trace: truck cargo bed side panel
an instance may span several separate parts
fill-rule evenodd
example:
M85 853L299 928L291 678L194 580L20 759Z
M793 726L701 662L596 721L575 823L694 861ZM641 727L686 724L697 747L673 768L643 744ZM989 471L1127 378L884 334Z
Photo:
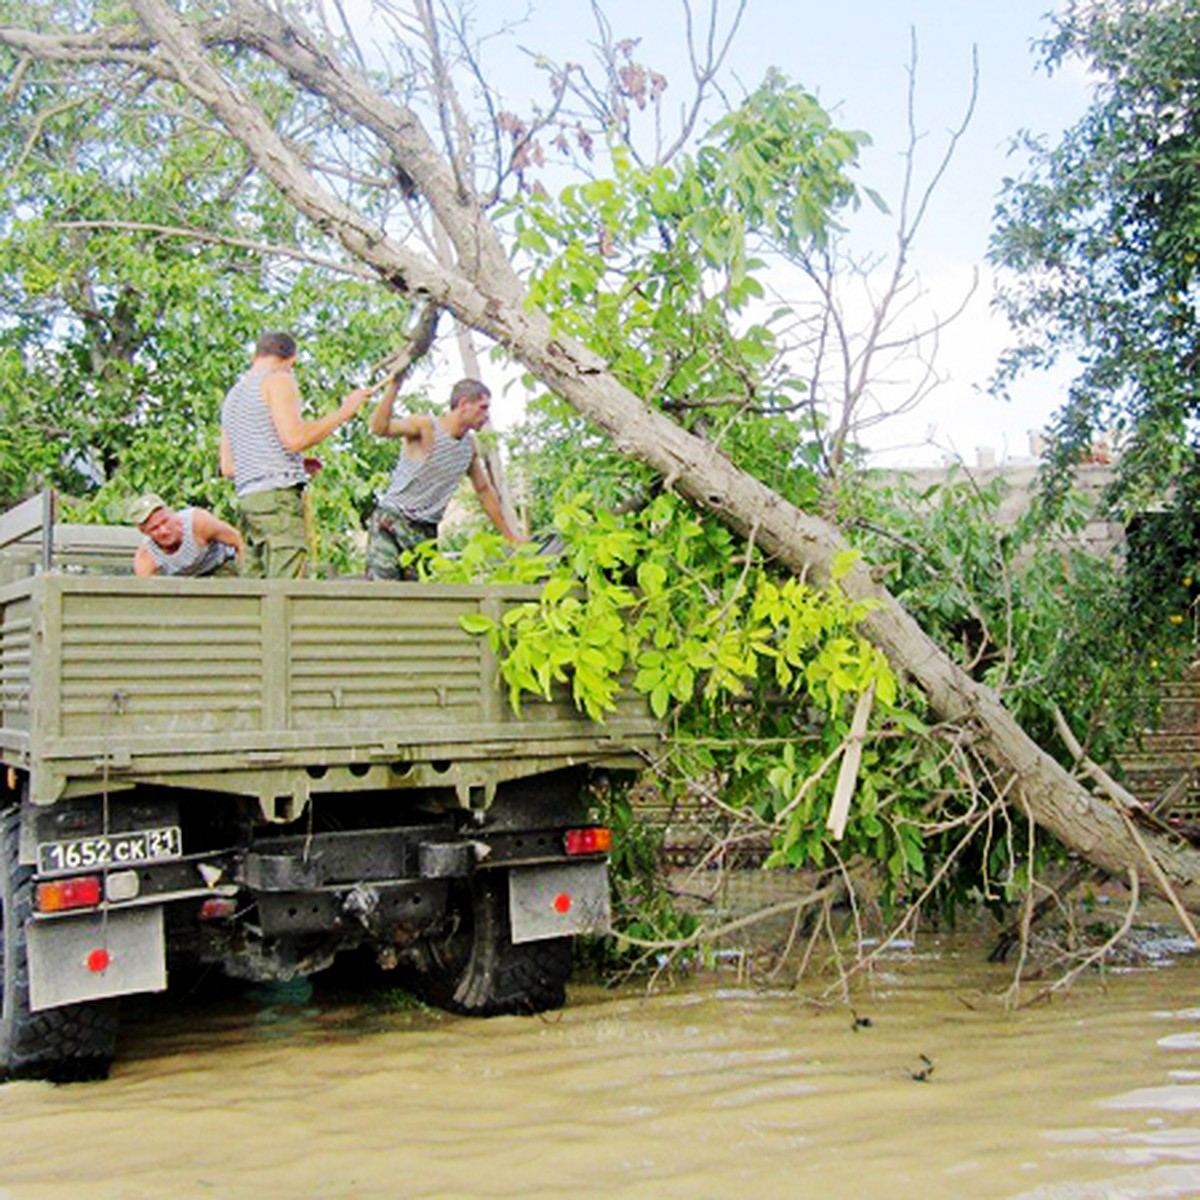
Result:
M428 763L445 773L446 786L468 785L450 767L462 759L511 764L487 777L494 781L530 771L611 756L632 740L645 744L657 736L643 700L624 696L618 712L602 726L589 721L573 707L566 685L557 686L552 700L524 698L520 715L514 713L499 683L496 659L486 640L464 632L461 617L483 613L499 620L507 606L536 598L534 589L331 581L142 579L49 573L0 589L0 679L4 687L0 749L6 763L30 768L32 800L46 805L65 793L146 781L270 796L307 794L310 776L338 789L394 786L393 764ZM325 773L327 768L359 771L352 779ZM410 786L430 783L415 771ZM469 782L484 781L476 769Z
M56 736L66 739L128 733L168 740L179 750L189 735L262 729L264 709L263 649L264 639L263 603L261 597L221 596L218 603L203 595L173 596L167 603L151 595L74 592L63 596L61 614L60 676L61 702Z
M26 750L32 724L33 660L33 604L27 592L22 595L11 595L0 601L0 711L0 733L6 750Z
M485 642L462 631L460 617L479 608L461 598L415 595L403 604L386 595L345 597L334 596L298 596L290 602L290 665L291 728L301 730L347 727L389 730L445 724L476 725L488 718L495 686L485 666Z

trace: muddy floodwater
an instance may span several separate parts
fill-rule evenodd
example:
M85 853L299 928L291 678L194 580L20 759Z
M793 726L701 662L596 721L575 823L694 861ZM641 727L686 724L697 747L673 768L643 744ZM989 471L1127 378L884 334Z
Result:
M110 1081L63 1087L21 1082L0 1086L0 1196L5 1200L322 1197L671 1197L1038 1198L1200 1197L1200 960L1193 956L1089 978L1049 1004L1008 1012L994 998L1007 982L1006 969L983 964L980 948L932 938L892 954L848 1007L819 1008L788 989L761 990L738 983L735 973L655 993L575 986L566 1010L546 1018L463 1019L399 1007L394 997L319 986L310 994L286 988L131 1006Z

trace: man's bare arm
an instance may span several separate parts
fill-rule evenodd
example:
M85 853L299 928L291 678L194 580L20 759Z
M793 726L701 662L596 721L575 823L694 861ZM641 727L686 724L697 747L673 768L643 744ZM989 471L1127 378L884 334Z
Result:
M136 577L149 577L158 573L158 567L153 557L146 546L142 545L138 547L135 553L133 563L133 572Z
M240 569L244 560L245 548L242 536L236 528L205 509L195 508L193 512L193 532L202 543L216 542L231 546L235 551Z
M303 418L300 411L299 391L294 379L289 373L277 372L267 376L262 382L262 393L281 443L288 452L301 452L318 444L354 416L370 397L370 389L357 388L348 393L336 409L322 417L310 421Z
M383 438L394 438L398 437L419 438L427 418L412 415L404 417L395 417L393 413L394 403L399 390L400 379L397 375L390 380L379 402L369 418L369 429L373 435Z
M505 518L499 498L492 484L481 458L476 454L472 461L469 472L475 491L486 514L500 533L512 544L520 544L528 540L524 535L512 530Z

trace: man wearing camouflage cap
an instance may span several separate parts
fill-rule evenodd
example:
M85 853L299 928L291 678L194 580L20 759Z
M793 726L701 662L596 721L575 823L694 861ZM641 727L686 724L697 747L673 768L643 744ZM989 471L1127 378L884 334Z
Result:
M174 512L156 493L146 493L133 501L128 510L128 518L146 536L134 555L133 571L137 576L166 575L200 576L218 574L237 574L245 551L242 536L235 528L203 508L189 506Z

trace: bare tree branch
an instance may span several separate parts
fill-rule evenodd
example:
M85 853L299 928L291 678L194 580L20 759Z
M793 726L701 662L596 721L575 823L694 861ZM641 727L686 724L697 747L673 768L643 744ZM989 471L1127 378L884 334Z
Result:
M377 280L379 276L357 264L327 258L287 245L218 234L192 227L180 227L141 222L106 220L72 220L54 222L52 227L64 229L114 229L151 234L249 250L264 257L282 257L306 263L350 277L369 282Z

